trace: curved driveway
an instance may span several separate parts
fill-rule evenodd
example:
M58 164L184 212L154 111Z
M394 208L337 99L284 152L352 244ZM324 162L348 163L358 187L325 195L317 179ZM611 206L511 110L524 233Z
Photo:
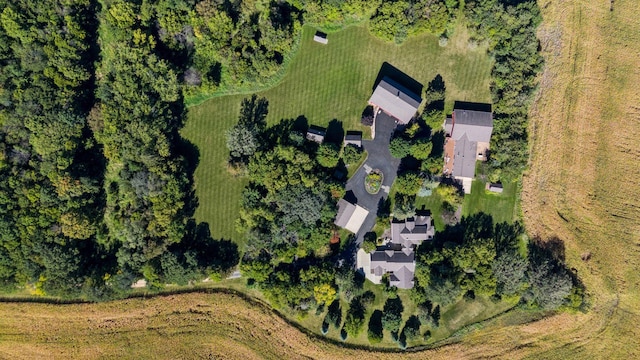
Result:
M363 146L368 154L367 160L349 180L346 185L347 195L347 199L361 206L369 211L369 213L357 235L357 244L362 243L364 234L372 230L375 224L379 200L388 197L388 191L396 177L400 159L393 158L389 151L389 143L396 126L395 119L384 113L381 113L376 116L375 125L375 138L372 140L363 140ZM364 182L367 172L371 169L380 169L383 173L383 186L379 193L375 195L371 195L364 189Z

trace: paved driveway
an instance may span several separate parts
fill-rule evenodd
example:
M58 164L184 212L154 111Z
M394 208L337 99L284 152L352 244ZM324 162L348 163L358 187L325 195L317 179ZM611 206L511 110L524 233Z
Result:
M374 140L363 140L363 147L368 153L368 157L364 164L349 180L346 185L347 195L347 200L352 201L370 211L357 235L357 244L362 243L364 234L372 230L375 224L378 203L381 198L387 198L388 194L385 189L388 191L396 177L400 159L396 159L392 157L389 151L389 143L396 126L394 119L384 113L377 114L375 122L375 136ZM367 192L364 187L364 181L368 169L380 169L383 173L383 187L378 194L372 195Z

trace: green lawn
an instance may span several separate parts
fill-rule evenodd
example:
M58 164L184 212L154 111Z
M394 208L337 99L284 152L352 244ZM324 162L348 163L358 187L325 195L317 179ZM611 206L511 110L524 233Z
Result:
M443 200L434 190L431 196L423 197L416 197L416 201L415 204L416 210L431 210L431 217L433 220L436 231L441 231L445 229L445 224L442 218L441 214L442 208L442 204Z
M493 217L494 223L505 222L512 222L516 217L516 197L518 190L518 186L517 182L507 183L503 184L504 188L503 193L499 194L485 190L485 182L478 180L474 180L472 186L471 194L465 195L463 206L463 216L471 215L475 213L482 212L489 214Z
M425 86L439 73L446 83L447 108L451 107L454 100L490 102L489 81L491 60L486 54L486 49L481 47L469 51L467 33L463 26L459 26L446 47L440 47L436 36L424 35L410 39L401 46L384 42L370 35L364 26L353 26L339 32L328 34L329 44L323 45L313 42L314 29L305 26L299 52L294 57L282 81L276 86L259 93L269 100L268 124L272 125L281 120L305 116L310 124L325 126L333 119L340 121L345 130L360 130L369 133L359 123L361 114L371 93L376 78L384 62L391 64L419 81ZM182 132L183 136L197 146L200 152L199 165L195 173L196 194L200 204L196 212L196 220L209 223L213 237L229 238L242 243L242 238L234 229L234 222L238 215L240 191L246 183L241 179L232 177L226 172L225 165L227 154L223 133L236 122L241 101L248 94L239 94L216 97L189 109L188 121Z
M231 176L227 171L226 166L228 154L224 131L237 121L240 104L228 102L219 104L215 110L205 107L194 107L189 109L189 119L181 135L197 146L199 153L199 164L195 172L195 186L199 204L195 216L198 222L208 222L213 238L220 238L231 239L242 245L243 237L235 231L234 224L239 212L240 204L240 194L247 182L244 178Z

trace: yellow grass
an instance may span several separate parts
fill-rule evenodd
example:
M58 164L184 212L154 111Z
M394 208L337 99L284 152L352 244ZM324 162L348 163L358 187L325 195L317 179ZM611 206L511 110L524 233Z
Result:
M592 307L587 314L561 314L538 320L538 314L514 311L489 322L481 329L469 333L459 343L420 353L407 353L402 357L420 359L466 358L551 359L630 359L640 357L640 251L640 47L640 1L617 0L611 13L609 0L539 1L545 20L539 32L547 67L541 78L541 91L533 109L531 126L532 146L531 169L524 177L522 200L523 217L529 231L544 238L557 235L566 244L566 261L585 282ZM190 294L149 299L133 299L102 304L80 305L0 304L0 359L134 358L299 359L376 359L397 358L398 354L345 348L311 337L288 324L261 303L250 304L235 295L219 294ZM591 252L591 260L581 261L580 255Z
M72 358L91 359L183 359L202 358L225 359L355 359L364 356L368 359L396 358L398 354L373 352L363 350L347 349L306 334L288 324L261 302L250 303L236 295L223 293L205 294L194 293L145 299L133 299L97 304L61 305L31 304L0 304L0 359L68 359ZM428 355L436 359L448 356L463 356L460 348L452 348L447 351L431 351ZM410 354L407 358L422 359L427 354Z
M615 1L612 12L608 0L593 1L553 2L540 1L545 20L539 32L547 63L539 96L532 113L532 148L531 169L523 180L522 208L528 230L543 238L556 236L565 241L567 264L576 270L586 284L593 306L589 314L580 316L564 315L545 320L554 334L541 337L539 342L549 348L548 357L567 356L575 357L620 358L632 354L639 355L640 321L640 255L640 90L640 19L636 16L640 11L640 3L636 1ZM591 252L591 259L583 262L580 255Z

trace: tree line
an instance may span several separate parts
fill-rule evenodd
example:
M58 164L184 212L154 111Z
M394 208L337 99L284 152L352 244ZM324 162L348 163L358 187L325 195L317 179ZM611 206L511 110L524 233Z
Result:
M554 309L561 307L578 309L583 305L581 284L564 265L562 259L538 242L527 240L524 229L520 223L509 224L503 223L494 225L491 216L481 213L463 218L460 224L449 227L443 232L438 233L431 243L421 245L418 252L415 278L416 284L412 291L412 298L418 304L430 308L435 304L446 306L463 297L473 298L478 295L489 296L496 300L516 299L524 305L535 308Z
M230 242L211 239L206 224L196 224L192 217L195 206L190 169L178 131L185 117L178 69L167 59L158 38L155 17L147 13L144 6L121 1L106 1L99 5L91 1L71 2L50 0L41 2L29 1L1 2L0 27L0 218L0 282L6 292L26 284L34 293L99 300L127 295L132 281L144 275L152 288L160 288L165 283L182 283L220 273L238 262L238 248Z

